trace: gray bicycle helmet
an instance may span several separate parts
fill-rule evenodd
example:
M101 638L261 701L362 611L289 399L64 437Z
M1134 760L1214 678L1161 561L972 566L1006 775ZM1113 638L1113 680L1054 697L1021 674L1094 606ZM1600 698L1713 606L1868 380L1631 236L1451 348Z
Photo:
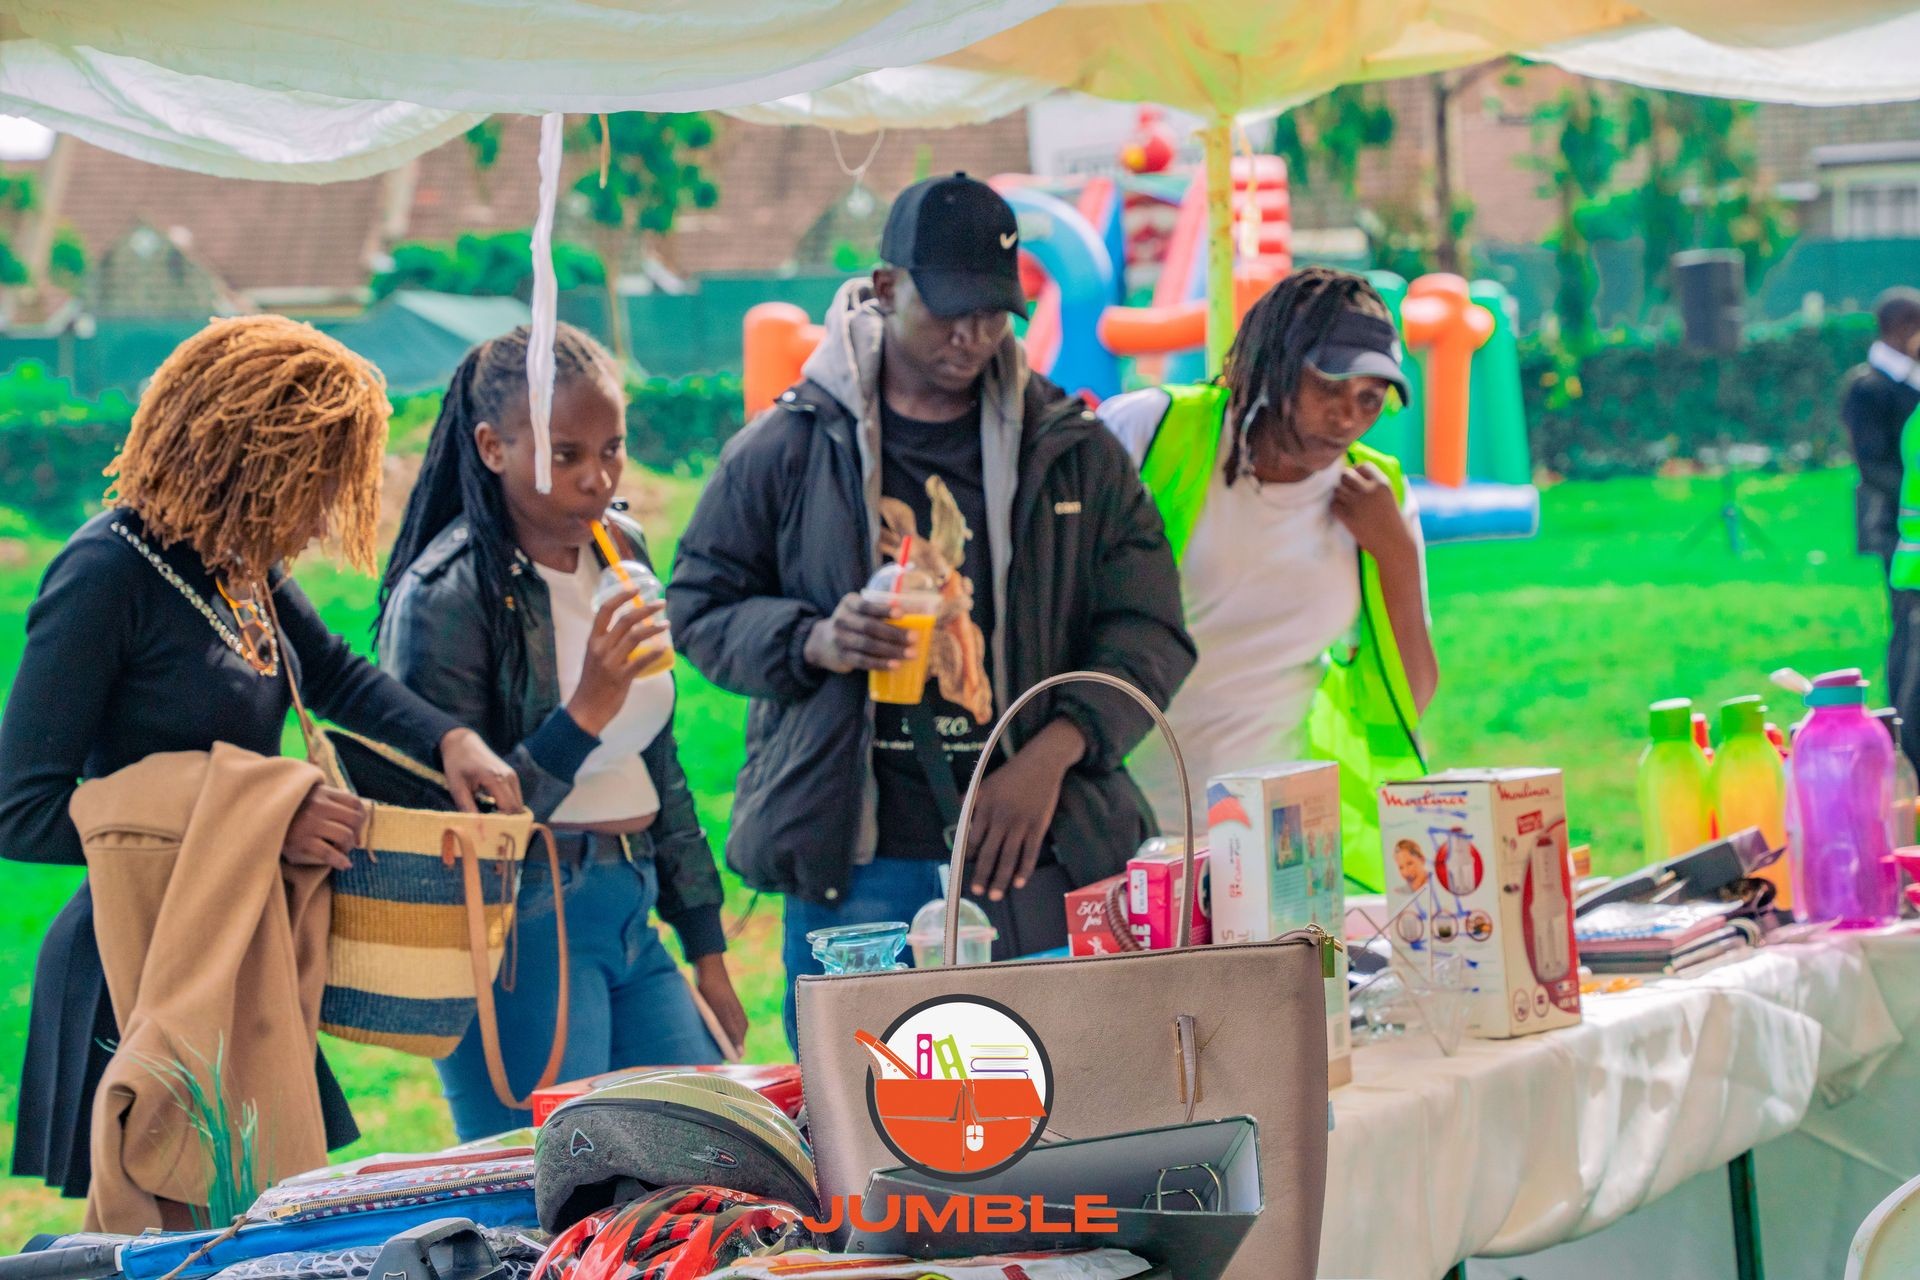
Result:
M818 1213L811 1154L793 1121L753 1089L720 1075L668 1070L631 1077L563 1104L543 1123L535 1144L535 1193L539 1220L545 1231L559 1232L593 1212L656 1188L688 1184L717 1186L790 1204L812 1216Z

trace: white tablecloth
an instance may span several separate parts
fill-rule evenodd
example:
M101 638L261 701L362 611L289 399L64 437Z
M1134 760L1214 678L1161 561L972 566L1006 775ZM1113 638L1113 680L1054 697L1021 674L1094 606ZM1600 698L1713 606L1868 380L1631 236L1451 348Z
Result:
M1793 1267L1788 1261L1841 1258L1854 1228L1879 1196L1920 1169L1920 1051L1908 1053L1904 1033L1920 1034L1920 934L1891 932L1775 947L1698 977L1588 1000L1582 1026L1513 1041L1469 1041L1449 1059L1424 1034L1366 1047L1356 1054L1354 1083L1335 1092L1320 1275L1341 1280L1437 1280L1458 1258L1524 1255L1589 1236L1592 1240L1515 1265L1475 1262L1473 1276L1731 1275L1732 1249L1724 1164L1742 1152L1760 1147L1760 1187L1770 1269L1776 1277L1838 1275L1838 1266ZM1645 1251L1649 1269L1625 1267L1621 1250L1629 1241ZM1679 1265L1688 1252L1700 1255L1700 1271Z

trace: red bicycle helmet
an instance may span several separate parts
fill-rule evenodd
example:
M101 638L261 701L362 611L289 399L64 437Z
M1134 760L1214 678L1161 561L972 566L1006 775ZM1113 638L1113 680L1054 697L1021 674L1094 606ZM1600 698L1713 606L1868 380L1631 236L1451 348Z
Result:
M754 1253L812 1246L814 1238L793 1206L714 1186L668 1187L627 1203L598 1211L569 1227L551 1242L530 1280L695 1280Z

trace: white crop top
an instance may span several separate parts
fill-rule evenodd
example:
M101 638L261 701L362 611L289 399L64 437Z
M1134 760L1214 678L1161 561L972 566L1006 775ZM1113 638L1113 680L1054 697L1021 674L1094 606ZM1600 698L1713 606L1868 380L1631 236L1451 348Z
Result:
M617 822L657 813L660 804L656 787L640 754L671 720L675 694L671 670L634 682L622 707L600 734L601 744L590 753L576 774L573 788L549 819L558 825ZM557 678L562 701L570 697L579 684L594 612L590 605L600 577L600 564L588 548L580 548L577 571L566 573L535 565L549 591L554 632Z

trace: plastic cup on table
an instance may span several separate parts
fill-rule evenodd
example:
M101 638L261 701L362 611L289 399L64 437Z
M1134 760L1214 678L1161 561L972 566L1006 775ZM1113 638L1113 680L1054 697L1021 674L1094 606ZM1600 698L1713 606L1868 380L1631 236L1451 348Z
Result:
M869 671L869 694L873 702L903 705L917 705L923 698L934 624L942 600L931 576L922 571L891 563L880 567L861 594L866 602L898 608L899 615L890 619L890 624L909 632L917 641L913 653L893 669Z
M907 939L917 968L936 966L943 962L946 915L946 899L942 897L930 900L915 914ZM982 909L968 898L960 899L960 922L958 942L958 964L988 964L997 932Z

